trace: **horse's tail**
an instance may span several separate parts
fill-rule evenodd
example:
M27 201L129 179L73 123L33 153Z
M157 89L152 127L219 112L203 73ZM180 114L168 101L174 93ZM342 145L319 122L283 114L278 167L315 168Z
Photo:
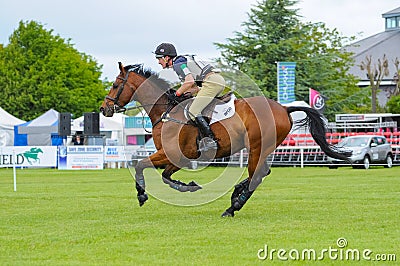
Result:
M309 128L311 134L314 140L329 157L335 158L341 160L348 160L352 153L351 151L338 148L337 146L331 145L326 141L326 129L324 120L322 119L322 115L316 110L308 107L296 106L291 106L287 108L288 115L289 114L296 111L301 111L306 113L306 118L296 121L297 127L301 127L305 126Z

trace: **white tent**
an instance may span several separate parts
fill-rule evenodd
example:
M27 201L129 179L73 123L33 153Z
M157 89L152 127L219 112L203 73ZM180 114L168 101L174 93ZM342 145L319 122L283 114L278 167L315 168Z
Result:
M116 113L111 117L106 117L100 113L99 117L100 131L101 133L106 135L108 137L106 138L114 139L118 140L119 144L123 144L123 137L124 119L128 116L120 113ZM74 132L80 131L84 132L84 116L81 116L81 117L74 119L72 125L71 131Z
M13 146L14 144L14 126L20 124L24 123L26 122L22 120L17 118L10 114L0 107L0 146Z
M41 145L45 146L50 145L58 145L60 140L59 138L52 138L52 136L58 136L58 126L59 112L53 109L49 109L48 111L33 120L27 122L16 126L14 126L14 146L24 146Z

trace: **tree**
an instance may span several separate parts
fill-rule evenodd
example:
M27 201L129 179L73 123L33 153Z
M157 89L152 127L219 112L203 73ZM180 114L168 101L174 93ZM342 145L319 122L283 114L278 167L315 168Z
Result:
M341 36L337 31L326 28L324 23L302 23L297 15L298 9L291 8L298 2L294 0L263 0L253 7L248 15L248 20L242 24L244 32L235 32L235 37L227 39L227 43L216 43L217 48L221 50L222 61L234 68L239 69L254 79L267 97L276 98L277 91L276 62L281 61L291 61L296 62L296 98L300 100L308 100L308 88L314 88L329 98L326 111L332 118L333 114L346 108L356 107L360 102L360 97L350 97L356 93L364 93L356 85L357 81L355 77L347 73L353 62L352 55L342 49L344 45L354 39Z
M393 62L395 66L396 71L394 75L393 80L395 84L395 88L394 89L391 93L391 97L392 96L387 103L387 105L389 112L396 113L400 113L400 70L399 66L400 64L400 60L396 57Z
M371 55L367 55L364 62L363 60L360 65L360 69L364 71L365 69L368 78L370 82L371 94L371 111L372 113L376 113L377 107L377 93L379 89L380 85L381 82L384 76L389 76L388 61L385 54L384 55L382 59L378 58L378 63L373 65L372 61L372 57Z
M34 21L21 22L9 39L9 44L0 48L0 86L3 92L0 105L9 112L18 117L25 120L31 120L51 108L61 112L70 112L75 116L81 116L83 112L98 111L101 102L106 94L106 89L109 84L100 80L101 68L91 56L78 52L70 42L70 40L65 40L57 35L53 35L53 30L46 30L41 24Z

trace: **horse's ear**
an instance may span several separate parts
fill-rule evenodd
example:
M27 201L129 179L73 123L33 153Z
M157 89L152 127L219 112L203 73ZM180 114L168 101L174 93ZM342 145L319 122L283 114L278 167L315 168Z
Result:
M122 63L120 62L118 62L119 68L121 73L125 74L124 67Z

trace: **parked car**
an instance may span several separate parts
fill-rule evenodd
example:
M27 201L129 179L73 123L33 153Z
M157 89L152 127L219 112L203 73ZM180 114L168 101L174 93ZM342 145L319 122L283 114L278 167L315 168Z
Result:
M353 168L361 168L368 169L371 163L384 163L385 168L391 168L393 164L392 148L384 136L376 135L359 135L347 137L342 140L338 143L338 147L347 149L352 151L352 155L349 159L352 163ZM329 168L333 169L338 167L338 164L342 164L346 162L331 158L327 158L330 163Z

